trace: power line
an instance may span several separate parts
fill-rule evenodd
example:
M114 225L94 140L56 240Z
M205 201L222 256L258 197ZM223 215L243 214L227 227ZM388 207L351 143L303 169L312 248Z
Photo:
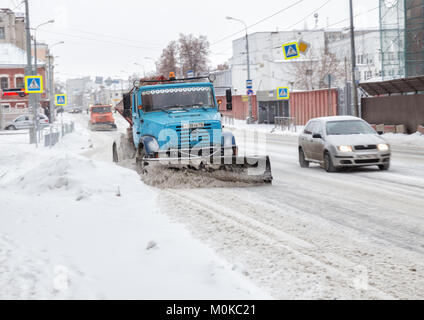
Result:
M289 29L290 29L300 23L305 21L307 19L312 15L321 9L325 6L330 2L333 0L327 0L326 2L316 9L314 10L306 16L304 18L288 27L286 28Z
M133 45L128 44L120 42L99 39L93 38L89 38L65 33L52 31L44 30L42 32L50 33L54 34L61 35L78 39L93 41L107 43L114 44L122 46L130 47L155 51L161 51L161 49L159 49L148 47Z
M278 11L273 14L262 19L253 24L248 26L247 28L250 28L255 26L277 15L299 4L305 0L300 0ZM228 39L229 38L233 37L233 36L245 31L245 29L242 29L232 34L218 40L212 43L210 46L212 46L216 45L216 44Z

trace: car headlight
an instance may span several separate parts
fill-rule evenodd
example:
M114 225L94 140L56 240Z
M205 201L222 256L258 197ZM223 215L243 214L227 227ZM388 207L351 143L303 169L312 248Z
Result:
M341 152L353 152L353 150L351 146L339 146L338 149Z
M387 144L378 144L378 146L377 146L379 151L388 151L389 149L389 145Z

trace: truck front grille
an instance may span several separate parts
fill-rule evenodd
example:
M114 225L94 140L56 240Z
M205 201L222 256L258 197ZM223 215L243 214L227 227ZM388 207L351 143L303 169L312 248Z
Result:
M213 146L214 143L218 143L221 141L213 141L214 130L218 130L221 129L220 124L208 123L204 123L204 126L200 128L183 129L181 125L177 125L172 128L177 132L178 138L178 148L184 148L188 147L190 148L194 147L199 148L203 148Z

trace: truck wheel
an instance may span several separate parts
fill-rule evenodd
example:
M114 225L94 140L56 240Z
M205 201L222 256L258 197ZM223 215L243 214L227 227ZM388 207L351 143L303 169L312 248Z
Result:
M328 172L336 172L337 170L335 166L334 166L330 155L329 152L325 152L324 157L324 169Z
M301 168L308 168L310 163L308 162L310 161L306 161L305 158L304 152L302 148L299 148L299 163Z
M143 174L147 173L145 161L142 160L145 159L146 155L146 153L143 145L141 145L137 148L136 157L136 165L139 173Z

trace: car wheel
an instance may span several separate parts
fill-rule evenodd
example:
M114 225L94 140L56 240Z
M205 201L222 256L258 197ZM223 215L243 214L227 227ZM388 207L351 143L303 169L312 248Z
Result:
M385 171L389 170L390 167L390 163L385 163L387 164L379 165L378 164L379 169L383 171Z
M308 168L310 163L308 162L310 161L306 161L305 158L304 152L302 148L299 148L299 163L301 168Z
M328 172L336 172L337 170L335 166L334 166L330 155L329 152L325 152L324 157L324 169Z
M17 130L17 129L14 125L10 125L5 129L8 130Z

